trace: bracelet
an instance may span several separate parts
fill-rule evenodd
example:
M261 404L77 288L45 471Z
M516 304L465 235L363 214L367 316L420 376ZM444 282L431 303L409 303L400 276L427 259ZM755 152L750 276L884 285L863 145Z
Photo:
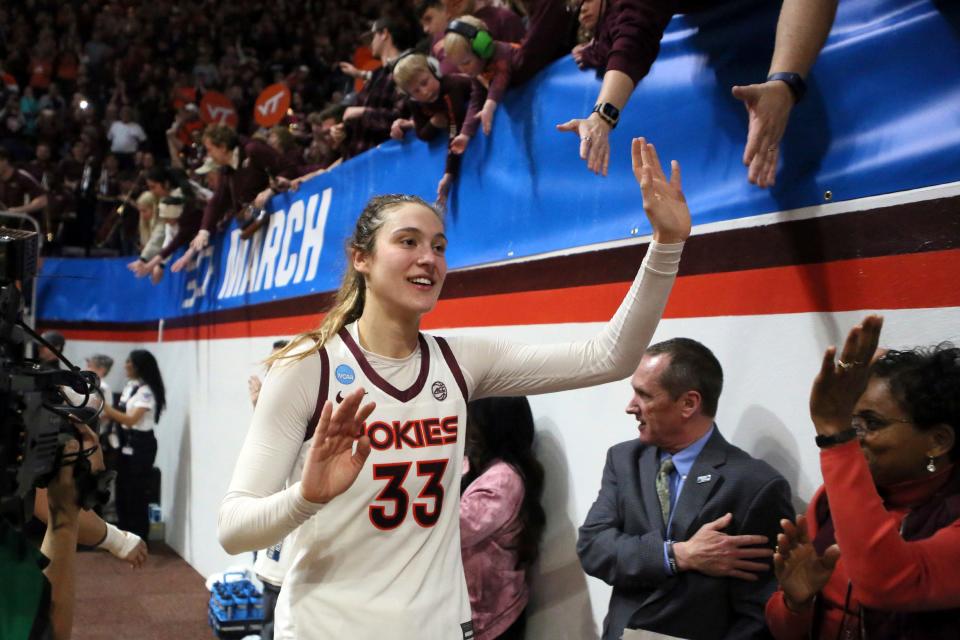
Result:
M857 432L855 428L850 428L831 435L816 435L815 442L820 449L827 448L850 441L857 436Z

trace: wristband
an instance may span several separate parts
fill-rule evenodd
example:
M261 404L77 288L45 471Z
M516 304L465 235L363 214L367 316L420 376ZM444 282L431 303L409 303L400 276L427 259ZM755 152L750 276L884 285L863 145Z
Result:
M132 552L141 541L140 537L135 534L124 531L109 523L105 523L106 527L106 533L104 539L95 546L108 551L113 555L121 559L123 559Z
M821 449L848 442L857 436L857 431L853 428L848 429L831 435L817 435L815 439L816 445Z
M799 74L790 72L777 72L771 74L767 77L767 81L782 81L788 86L794 98L794 104L799 103L805 95L807 89L805 81Z
M679 572L676 560L674 548L674 540L667 540L666 545L667 559L669 567L671 571L676 576Z

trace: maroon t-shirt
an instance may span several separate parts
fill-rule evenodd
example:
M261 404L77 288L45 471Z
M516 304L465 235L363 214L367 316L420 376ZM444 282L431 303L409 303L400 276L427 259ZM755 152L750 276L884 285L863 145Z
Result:
M46 193L46 191L37 180L26 171L15 168L11 175L6 179L0 178L0 208L5 209L19 207Z

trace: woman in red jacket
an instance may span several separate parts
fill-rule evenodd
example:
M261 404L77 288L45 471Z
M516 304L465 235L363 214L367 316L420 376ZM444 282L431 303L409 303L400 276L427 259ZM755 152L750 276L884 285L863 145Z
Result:
M811 393L810 408L817 435L824 483L806 513L794 523L784 520L773 564L781 587L767 603L766 614L771 631L778 640L794 638L931 640L957 637L960 614L960 576L955 569L960 561L960 473L955 463L960 451L956 436L960 421L960 349L947 345L908 351L888 351L874 361L882 320L872 315L850 333L839 360L834 364L835 349L828 349Z

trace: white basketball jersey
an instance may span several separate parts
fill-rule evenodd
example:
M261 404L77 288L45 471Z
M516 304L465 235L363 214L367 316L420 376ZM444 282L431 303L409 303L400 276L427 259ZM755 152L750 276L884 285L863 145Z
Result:
M371 442L371 454L353 485L298 528L284 543L284 553L291 552L292 565L283 586L277 608L277 638L303 640L380 640L466 640L474 637L460 551L459 526L459 489L466 424L466 386L461 372L445 340L420 334L419 374L410 388L397 389L375 372L352 337L345 328L320 351L323 369L318 408L327 397L335 403L361 385L377 406L363 427Z

